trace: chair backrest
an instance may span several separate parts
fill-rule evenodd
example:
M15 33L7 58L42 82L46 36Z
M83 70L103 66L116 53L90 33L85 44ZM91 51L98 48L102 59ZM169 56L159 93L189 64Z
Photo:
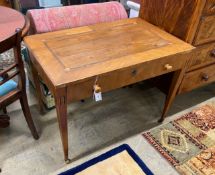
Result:
M71 28L83 26L90 25L103 22L109 22L123 19L128 18L127 14L123 6L118 2L106 2L104 3L87 4L81 5L76 5L61 7L50 8L44 9L38 9L30 10L27 12L27 16L30 20L31 26L30 30L30 34L42 33L54 31Z
M21 43L22 31L21 29L17 29L12 36L0 43L0 53L2 53L12 48L13 48L14 52L14 59L15 57L14 64L13 64L0 72L0 77L4 79L0 81L0 86L8 81L18 75L19 76L18 87L20 89L25 90L25 84L26 80L25 77L24 66L21 55Z
M40 8L39 1L37 0L18 0L20 10L25 16L26 12L30 9L36 9Z
M19 3L22 8L30 8L39 7L39 1L37 0L19 0Z

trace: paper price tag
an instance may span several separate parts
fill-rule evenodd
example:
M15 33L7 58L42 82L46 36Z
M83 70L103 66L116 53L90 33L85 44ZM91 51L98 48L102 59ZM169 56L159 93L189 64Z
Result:
M101 101L102 101L102 93L100 92L95 92L94 90L94 98L96 102Z

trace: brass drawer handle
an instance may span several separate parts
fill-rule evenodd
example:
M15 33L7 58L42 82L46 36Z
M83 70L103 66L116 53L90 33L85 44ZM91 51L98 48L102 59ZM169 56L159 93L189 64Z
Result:
M207 81L209 80L209 76L207 74L203 74L202 76L202 80Z
M170 70L174 67L169 64L167 64L164 66L166 70Z
M213 57L215 57L215 49L213 50L212 50L210 55Z

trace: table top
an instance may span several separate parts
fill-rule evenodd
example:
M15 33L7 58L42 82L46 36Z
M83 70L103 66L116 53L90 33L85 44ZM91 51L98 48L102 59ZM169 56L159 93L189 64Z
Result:
M14 34L16 29L18 28L23 29L25 27L26 23L24 16L19 12L13 9L6 7L0 6L0 38L0 42L8 38Z
M44 73L55 87L73 83L77 83L85 79L128 67L168 56L191 51L193 47L153 25L140 18L135 18L131 19L127 19L113 22L105 23L53 32L25 37L24 41L33 55L32 61L36 64L40 72Z

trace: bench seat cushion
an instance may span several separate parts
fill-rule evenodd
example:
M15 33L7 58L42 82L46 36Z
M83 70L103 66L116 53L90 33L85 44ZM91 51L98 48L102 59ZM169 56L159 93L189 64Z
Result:
M127 14L123 6L118 2L107 2L103 3L88 4L80 5L76 5L61 7L50 8L44 9L38 9L30 10L26 13L29 18L31 23L31 27L30 32L32 34L49 32L54 31L71 28L83 26L90 25L103 22L109 22L123 19L127 18Z
M14 80L10 80L5 83L1 85L0 86L0 97L6 95L7 94L13 90L15 90L17 88L17 84ZM0 81L2 81L3 80L0 76Z

